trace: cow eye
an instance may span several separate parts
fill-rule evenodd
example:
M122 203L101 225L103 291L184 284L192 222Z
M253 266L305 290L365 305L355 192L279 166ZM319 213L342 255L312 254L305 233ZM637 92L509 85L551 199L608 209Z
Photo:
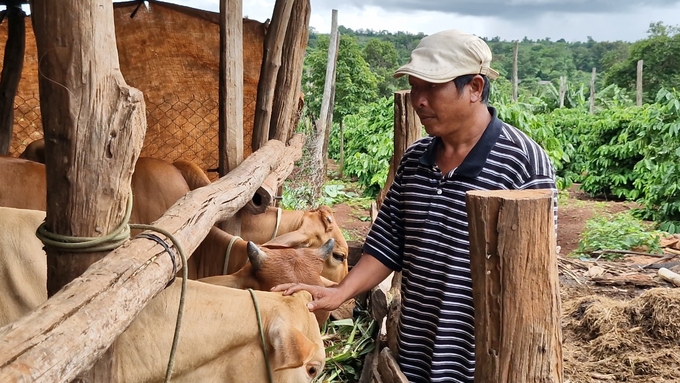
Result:
M318 375L319 371L319 369L317 366L313 365L309 365L307 369L308 376L314 378Z
M346 258L346 256L344 254L340 253L333 253L332 255L334 259L340 262L344 262Z

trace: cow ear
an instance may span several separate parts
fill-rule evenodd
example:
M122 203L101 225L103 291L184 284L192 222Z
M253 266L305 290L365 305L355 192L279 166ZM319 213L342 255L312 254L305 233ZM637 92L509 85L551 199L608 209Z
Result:
M264 246L271 245L290 247L292 248L303 247L308 247L308 240L307 236L302 233L298 232L289 232L276 237L262 245Z
M318 349L318 345L312 341L300 331L289 324L284 324L277 320L278 323L270 330L270 341L273 347L272 364L272 369L276 371L301 367L314 356Z
M321 206L319 209L320 214L321 212L322 221L325 227L327 233L333 230L333 226L334 218L332 210L329 207L325 206Z

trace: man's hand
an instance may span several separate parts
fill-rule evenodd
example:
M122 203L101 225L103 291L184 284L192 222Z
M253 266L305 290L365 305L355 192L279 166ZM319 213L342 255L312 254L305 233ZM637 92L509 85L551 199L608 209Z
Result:
M313 312L319 310L331 311L337 309L345 300L341 291L336 287L327 287L296 283L289 283L285 284L277 285L270 290L283 292L284 295L290 295L301 290L307 290L312 296L313 300L307 304L308 309Z

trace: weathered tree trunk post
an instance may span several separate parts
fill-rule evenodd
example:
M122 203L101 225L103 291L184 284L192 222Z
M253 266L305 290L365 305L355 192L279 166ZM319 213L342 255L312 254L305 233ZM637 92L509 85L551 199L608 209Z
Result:
M19 1L13 5L11 1L7 3L7 8L4 12L8 23L8 34L5 48L2 71L0 78L0 155L8 155L13 134L14 116L14 103L22 73L25 50L25 14L21 7Z
M219 171L219 176L222 177L235 168L243 161L243 33L242 0L220 0L220 54L219 77Z
M596 73L596 69L594 66L592 69L590 84L590 102L589 113L592 114L594 113L595 105L595 87Z
M220 0L220 53L219 76L219 159L218 171L221 178L238 166L243 160L243 33L242 0ZM239 212L228 220L219 224L223 230L237 236L241 234L241 217Z
M278 73L269 133L269 137L286 143L295 130L299 120L300 106L299 101L302 94L301 85L303 70L303 65L309 33L309 22L311 14L310 0L294 0L283 45L282 58L282 64Z
M567 87L567 77L565 76L560 76L559 98L559 106L560 108L564 107L564 101L566 93Z
M643 60L638 60L637 65L637 69L636 74L637 72L636 83L636 105L638 106L642 106L643 100Z
M563 381L562 352L561 313L553 206L553 193L549 190L506 190L502 191L469 191L466 198L469 222L471 271L475 312L475 337L476 357L475 382L484 383L559 383Z
M513 102L517 102L518 98L518 84L519 80L518 79L518 43L517 39L514 43L513 51L512 84L512 98Z
M265 46L263 62L258 86L256 108L254 119L252 151L257 150L269 140L269 136L274 96L280 67L282 59L282 51L293 6L294 0L276 0L271 22L265 37Z
M32 3L32 15L40 64L40 103L45 140L45 153L47 180L47 205L46 228L53 234L74 237L103 237L115 231L119 226L128 224L124 220L134 165L140 153L146 129L145 105L142 93L126 84L120 71L115 36L112 2L103 0L71 0L55 1L37 0ZM106 255L108 251L84 250L80 252L46 245L48 273L47 278L48 295L53 295L69 282L79 276L92 264ZM112 374L116 363L109 350L86 376L80 378L85 381L114 382L116 378Z

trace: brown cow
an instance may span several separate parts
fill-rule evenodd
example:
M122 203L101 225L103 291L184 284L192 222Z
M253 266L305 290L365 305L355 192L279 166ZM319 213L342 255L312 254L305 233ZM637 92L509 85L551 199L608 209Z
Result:
M324 268L324 262L330 255L334 246L334 239L329 239L326 244L317 249L301 248L291 248L263 245L259 248L252 242L240 241L234 244L234 252L240 252L245 251L250 262L232 274L215 276L199 279L200 281L232 288L245 289L249 288L268 291L276 285L294 282L315 285L326 285L322 280L321 274ZM314 313L320 326L328 319L330 312L326 311L316 311Z
M249 292L197 281L187 281L186 303L173 372L173 382L263 382L267 379L253 299ZM35 236L35 231L44 218L45 212L0 207L0 327L26 314L47 299L45 254L41 243ZM257 292L255 296L262 318L269 356L268 362L273 369L275 382L311 382L322 370L325 357L317 321L305 305L312 300L308 292L287 298L278 293ZM122 382L157 382L163 379L171 346L180 295L181 283L176 282L152 299L114 344L118 380ZM278 258L291 258L290 254L264 248L260 251L252 244L253 263L263 265ZM322 262L315 263L316 279ZM305 253L319 252L306 249L298 249ZM332 246L325 246L326 257Z
M264 213L253 215L242 211L241 218L241 232L240 237L244 240L262 244L277 245L289 247L317 247L324 243L331 238L335 240L335 247L332 258L327 259L323 277L338 283L348 273L347 257L349 248L345 238L333 215L331 208L327 206L321 206L317 209L309 211L293 210L286 210L274 207L268 207ZM179 169L191 190L208 185L212 182L203 170L193 162L184 160L177 160L172 164ZM247 257L236 255L230 258L229 271L239 270L247 261Z
M335 239L335 248L332 257L327 258L323 276L331 281L338 282L348 273L347 257L348 245L329 208L322 207L314 211L302 211L282 210L279 218L275 208L269 208L265 213L255 216L242 214L242 224L243 230L241 238L262 244L269 240L278 224L277 234L283 234L269 244L291 247L320 247L330 238ZM178 160L174 165L162 160L145 157L139 157L132 177L133 207L130 222L149 224L156 220L179 199L191 190L186 180L191 180L193 186L205 185L209 180L203 171L197 166L188 161ZM10 157L0 157L0 206L42 210L46 209L45 165ZM222 274L223 268L209 268L214 264L221 261L227 251L231 237L218 228L212 228L191 258L201 253L201 269L188 268L190 279ZM230 261L229 271L239 270L247 261L247 257L235 255ZM252 227L260 227L268 233L264 235ZM17 184L17 179L28 180Z

